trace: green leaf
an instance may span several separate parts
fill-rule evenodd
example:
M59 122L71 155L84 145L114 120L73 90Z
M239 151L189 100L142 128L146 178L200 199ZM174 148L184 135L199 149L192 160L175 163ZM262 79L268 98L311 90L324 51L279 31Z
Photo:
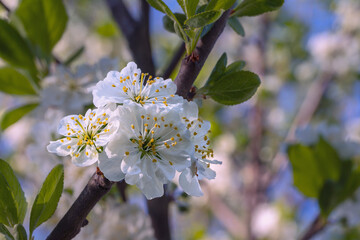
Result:
M160 11L164 13L174 21L174 28L176 33L186 42L187 40L186 34L183 28L181 23L178 20L174 14L166 4L161 0L146 0L151 6Z
M185 0L186 12L187 16L190 17L191 17L195 14L199 0Z
M9 110L6 112L4 114L1 120L1 129L4 130L10 126L15 123L38 106L38 103L33 103L35 104L30 104L24 105L14 109Z
M187 14L185 3L185 0L177 0L178 3L181 7L184 13Z
M324 182L322 177L320 174L320 170L317 163L316 158L311 148L300 144L295 144L288 147L288 154L290 162L292 166L294 184L305 196L317 198L322 187Z
M63 190L64 170L62 165L58 165L54 167L45 180L39 193L36 197L31 210L29 231L30 229L30 236L32 236L33 231L44 222L48 220L52 216L56 209L59 200Z
M222 104L229 105L239 104L251 98L255 93L260 84L260 80L257 75L251 72L247 71L239 71L223 75L220 79L210 84L209 86L202 90L205 94L209 96L216 101Z
M216 21L222 15L223 11L221 10L209 10L211 11L207 11L197 14L196 14L189 18L185 21L185 25L189 26L191 28L200 28L210 24Z
M5 240L15 240L15 238L13 236L4 225L0 223L0 237L3 236Z
M65 30L68 19L68 17L62 0L23 0L20 4L15 13L21 21L27 33L27 35L31 42L37 45L41 48L43 52L49 55L57 42L59 41Z
M30 82L30 80L19 72L14 68L10 67L4 67L0 68L0 91L10 94L23 95L35 95L36 93Z
M166 30L173 33L176 33L174 27L174 23L175 23L172 18L171 19L168 15L164 15L163 18L163 25ZM183 26L186 19L186 16L184 14L180 13L174 13L175 16L178 20L181 25L182 26Z
M245 61L238 61L234 62L228 66L227 66L226 70L226 74L228 74L234 72L240 71L244 68L246 64Z
M34 58L32 53L25 40L21 36L16 29L12 26L6 21L0 18L0 57L7 62L12 65L23 68L33 70L35 69Z
M237 0L210 0L206 9L207 10L218 10L223 9L221 10L226 10L232 7L236 1Z
M230 19L229 17L228 23L233 30L239 35L243 37L245 36L245 32L243 27L239 20L235 17L231 17Z
M285 0L244 0L234 9L234 13L231 15L234 16L240 17L247 16L256 16L262 14L266 12L278 10L283 4Z
M319 174L321 174L324 180L324 181L329 180L338 180L340 176L340 172L339 169L341 169L341 161L335 149L321 136L318 141L314 148L314 152L316 156L316 160L318 163L319 167L321 167L321 171L319 171Z
M327 217L335 207L338 203L337 195L339 191L339 185L333 181L328 180L330 181L326 181L320 192L318 202L319 200L319 204L321 211L322 216Z
M225 73L227 62L227 56L224 52L217 62L212 71L207 82L206 81L205 87L207 87L211 85L216 81L219 79L220 79L221 75Z
M12 169L8 163L0 159L0 223L13 227L16 224L22 223L26 214L27 204L24 194L20 185Z
M15 236L16 240L27 240L27 234L25 229L22 224L18 224L16 227L16 231Z

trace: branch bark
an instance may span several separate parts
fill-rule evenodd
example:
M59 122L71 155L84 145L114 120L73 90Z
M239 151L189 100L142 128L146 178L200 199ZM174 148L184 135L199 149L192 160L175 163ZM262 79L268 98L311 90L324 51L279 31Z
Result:
M309 240L314 236L321 231L326 227L327 221L325 220L319 215L312 223L308 230L307 231L301 239L302 240Z
M112 188L113 182L112 182L105 178L101 172L97 171L90 179L88 183L84 189L68 211L53 230L47 238L47 240L66 240L74 238L80 231L82 227L87 225L88 221L87 222L86 218L89 213L93 208L98 201Z
M168 79L176 67L179 62L185 51L185 45L186 44L182 43L174 55L171 61L167 67L165 71L162 76L164 79Z
M198 61L193 61L189 56L185 57L182 61L179 72L175 80L175 84L177 85L177 94L186 98L193 84L204 64L209 54L213 48L217 40L223 31L230 14L230 10L226 10L223 14L217 21L213 26L211 30L201 39L199 41L196 48L193 53L194 56L198 57Z
M107 4L111 12L114 19L120 28L126 39L131 52L135 62L136 62L143 72L148 73L153 75L155 72L155 68L152 57L152 53L150 40L149 25L149 18L150 8L146 0L141 0L141 15L139 20L135 20L131 15L126 6L122 0L107 0Z

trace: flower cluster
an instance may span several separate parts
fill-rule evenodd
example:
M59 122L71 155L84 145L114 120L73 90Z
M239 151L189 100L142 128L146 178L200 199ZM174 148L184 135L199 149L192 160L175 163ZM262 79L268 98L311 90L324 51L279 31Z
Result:
M180 172L179 183L185 192L194 196L201 196L202 192L198 180L203 178L214 179L216 174L210 168L210 164L219 164L219 161L210 160L213 156L208 135L210 131L210 123L199 118L197 105L193 102L189 102L176 94L176 86L171 79L154 78L141 72L135 63L131 62L120 72L111 71L103 81L99 81L93 91L95 110L88 110L85 116L79 115L70 115L61 120L58 132L65 137L48 145L48 150L61 156L70 155L74 164L81 166L87 166L97 162L100 169L107 178L112 181L119 181L124 179L129 184L136 185L145 195L149 199L162 196L164 192L163 185L174 179L176 172Z

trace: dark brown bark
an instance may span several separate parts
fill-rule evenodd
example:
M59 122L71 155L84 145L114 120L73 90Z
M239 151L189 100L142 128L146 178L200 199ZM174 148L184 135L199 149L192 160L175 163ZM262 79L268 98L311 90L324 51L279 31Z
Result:
M98 172L93 175L84 189L68 211L53 230L47 238L47 240L66 240L74 238L80 231L83 226L87 225L88 221L87 222L86 218L89 213L98 201L112 188L113 182L111 182L103 176L101 172Z
M214 46L217 40L223 31L230 13L230 10L227 10L218 20L213 26L209 32L201 39L199 41L196 48L193 53L194 59L188 56L183 59L180 68L179 72L175 80L177 87L177 94L184 97L187 97L188 93L204 64L207 58Z
M126 39L134 60L143 72L153 75L155 74L155 69L152 57L152 53L151 46L149 28L149 17L150 7L146 1L147 0L141 0L141 15L139 20L135 20L131 15L122 0L107 0L107 4L111 12L114 19L120 28Z
M302 240L309 240L314 236L325 228L327 223L326 220L325 220L319 215L312 223L307 231L301 239Z

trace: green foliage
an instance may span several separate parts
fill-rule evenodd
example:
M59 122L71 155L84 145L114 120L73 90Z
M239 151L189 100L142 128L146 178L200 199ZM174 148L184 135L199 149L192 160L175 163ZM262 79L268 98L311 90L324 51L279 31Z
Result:
M25 229L22 224L19 224L15 226L16 231L15 236L16 240L27 240L27 234Z
M195 14L199 0L185 0L186 12L187 17L191 17Z
M23 25L28 37L32 43L40 47L43 53L50 55L52 50L55 45L60 39L62 35L65 30L68 18L65 8L61 0L22 0L18 8L15 13L21 21Z
M0 159L0 223L8 226L12 227L16 224L20 224L23 222L26 212L27 207L27 203L22 189L13 171L7 162ZM1 232L6 232L1 226Z
M198 90L198 93L208 95L216 101L222 104L229 105L239 104L251 98L255 93L260 84L260 80L258 76L252 72L246 71L242 71L242 69L245 65L245 62L241 61L234 62L227 67L227 57L225 52L219 59L210 75L208 80L204 86L204 87Z
M218 10L223 9L221 10L226 10L233 6L236 1L237 0L210 0L208 4L206 9L209 10L209 9Z
M6 239L4 240L15 240L15 238L13 236L4 225L0 223L0 236L2 236Z
M243 27L239 20L235 17L230 17L228 21L228 23L233 30L239 35L243 37L245 36L245 32Z
M328 217L332 210L333 210L341 203L353 195L356 190L360 185L360 167L354 165L353 161L346 159L341 159L338 155L336 151L324 138L320 137L318 142L313 146L306 146L299 144L290 145L287 151L292 166L293 172L294 185L306 196L316 198L318 201L321 211L322 217Z
M33 71L35 68L34 57L31 51L26 42L15 28L6 21L0 18L0 57L7 62L12 65L23 68L28 69Z
M169 16L165 15L164 14L163 21L163 25L166 30L173 33L177 33L175 31L175 24L176 24ZM186 18L185 14L179 13L174 13L175 16L178 20L181 25L182 26L183 26L186 19Z
M59 200L63 190L64 174L63 165L58 165L54 167L45 180L39 193L36 197L31 210L30 221L30 226L29 228L30 232L30 236L32 236L33 231L44 222L48 220L52 216L56 209Z
M22 118L22 117L30 112L38 106L38 103L34 103L30 104L24 105L14 109L9 110L6 112L4 114L1 120L1 124L0 125L2 130L4 130L10 126L15 123Z
M107 22L102 24L98 26L97 25L96 32L101 36L107 38L111 38L117 35L118 33L117 27L116 27L115 23L111 21L112 22Z
M214 22L222 15L223 11L221 10L209 10L211 11L206 11L195 15L189 18L185 21L185 25L189 26L191 28L201 28Z
M234 16L240 17L247 16L255 16L260 15L267 12L272 11L278 10L283 4L285 0L244 0L234 9L234 13L231 15Z
M3 67L1 68L0 69L0 91L10 94L23 95L32 95L36 94L36 93L29 80L29 79L22 74L14 68L10 67Z

